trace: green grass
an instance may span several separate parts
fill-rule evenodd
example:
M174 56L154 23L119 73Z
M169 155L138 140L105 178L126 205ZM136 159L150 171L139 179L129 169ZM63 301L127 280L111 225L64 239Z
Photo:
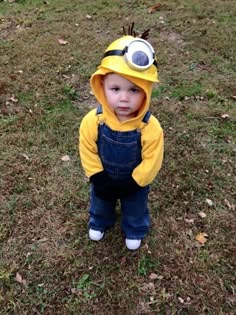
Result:
M196 83L193 85L184 84L175 88L173 88L173 90L171 93L171 97L176 98L180 100L182 100L187 97L192 97L190 96L197 97L202 96L202 88L201 84L197 83Z
M232 315L235 308L235 138L235 101L236 91L235 58L236 6L234 1L211 1L163 0L159 10L152 14L146 13L154 1L46 1L23 0L12 2L0 1L0 156L1 190L0 205L0 314L66 314L141 314ZM165 133L165 157L162 170L152 185L149 201L152 223L150 234L136 253L126 250L120 228L120 213L115 228L107 233L103 241L95 243L88 240L87 233L89 194L89 185L81 167L78 155L78 130L82 118L96 103L90 92L89 79L99 63L102 53L108 44L122 34L122 27L134 21L138 33L150 28L150 41L156 49L159 67L160 85L154 85L151 110L160 121ZM208 241L202 246L194 239L199 232L208 233ZM64 39L69 43L61 46L57 39ZM198 217L201 210L207 214L205 218ZM61 160L64 155L71 157L69 161ZM206 199L212 200L213 206L207 204Z
M149 257L147 256L143 256L139 262L138 265L138 275L146 276L152 272L150 271L157 269L159 264L158 262L153 260Z

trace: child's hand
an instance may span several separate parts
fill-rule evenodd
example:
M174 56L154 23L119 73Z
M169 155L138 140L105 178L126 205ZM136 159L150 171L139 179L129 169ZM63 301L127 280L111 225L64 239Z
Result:
M141 186L138 185L134 179L133 179L131 175L130 178L126 180L120 182L117 188L118 188L118 193L119 197L127 197L132 194L136 192L140 189L141 189Z
M92 175L89 180L93 183L94 187L95 194L100 198L106 200L112 200L124 197L127 197L132 194L138 191L138 190L142 188L135 182L131 175L129 179L120 181L116 181L107 175L105 171L103 171Z
M93 175L90 177L90 181L93 183L94 187L95 194L100 198L106 200L113 200L118 198L117 191L117 187L114 181L114 180L107 175L105 171L103 171Z

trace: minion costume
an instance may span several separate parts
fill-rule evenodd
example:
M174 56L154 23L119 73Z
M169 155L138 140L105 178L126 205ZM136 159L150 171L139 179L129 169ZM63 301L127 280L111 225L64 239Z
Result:
M95 238L90 234L90 239L99 240L103 237L105 231L115 224L115 208L117 199L120 199L122 211L122 229L126 238L126 244L129 249L137 249L148 232L150 224L149 211L147 206L149 186L161 168L163 157L163 131L158 121L149 110L153 82L159 82L158 78L155 54L153 48L146 40L129 35L125 35L111 43L106 50L100 65L90 80L92 90L100 105L95 109L91 110L82 120L79 135L79 149L82 165L86 175L90 180L91 184L90 201L90 214L89 225L90 231L95 232ZM122 76L142 89L146 96L136 116L121 123L108 104L104 92L102 79L109 73L115 73ZM131 240L136 241L134 245Z

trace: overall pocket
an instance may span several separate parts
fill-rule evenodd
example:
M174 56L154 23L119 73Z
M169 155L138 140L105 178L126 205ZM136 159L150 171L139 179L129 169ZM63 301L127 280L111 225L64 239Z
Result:
M110 175L116 178L122 178L127 177L131 174L133 170L141 161L141 144L140 133L135 130L134 131L122 132L113 131L106 127L106 129L100 134L98 146L99 150L99 154L101 158L104 168Z

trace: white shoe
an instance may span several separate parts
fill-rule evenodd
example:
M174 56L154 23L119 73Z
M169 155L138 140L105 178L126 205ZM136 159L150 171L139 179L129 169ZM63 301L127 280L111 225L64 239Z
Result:
M139 248L141 244L141 240L139 239L127 239L125 240L126 244L126 247L130 250L135 250Z
M103 237L104 236L104 232L102 232L97 230L89 229L89 236L90 240L96 241L100 241Z

